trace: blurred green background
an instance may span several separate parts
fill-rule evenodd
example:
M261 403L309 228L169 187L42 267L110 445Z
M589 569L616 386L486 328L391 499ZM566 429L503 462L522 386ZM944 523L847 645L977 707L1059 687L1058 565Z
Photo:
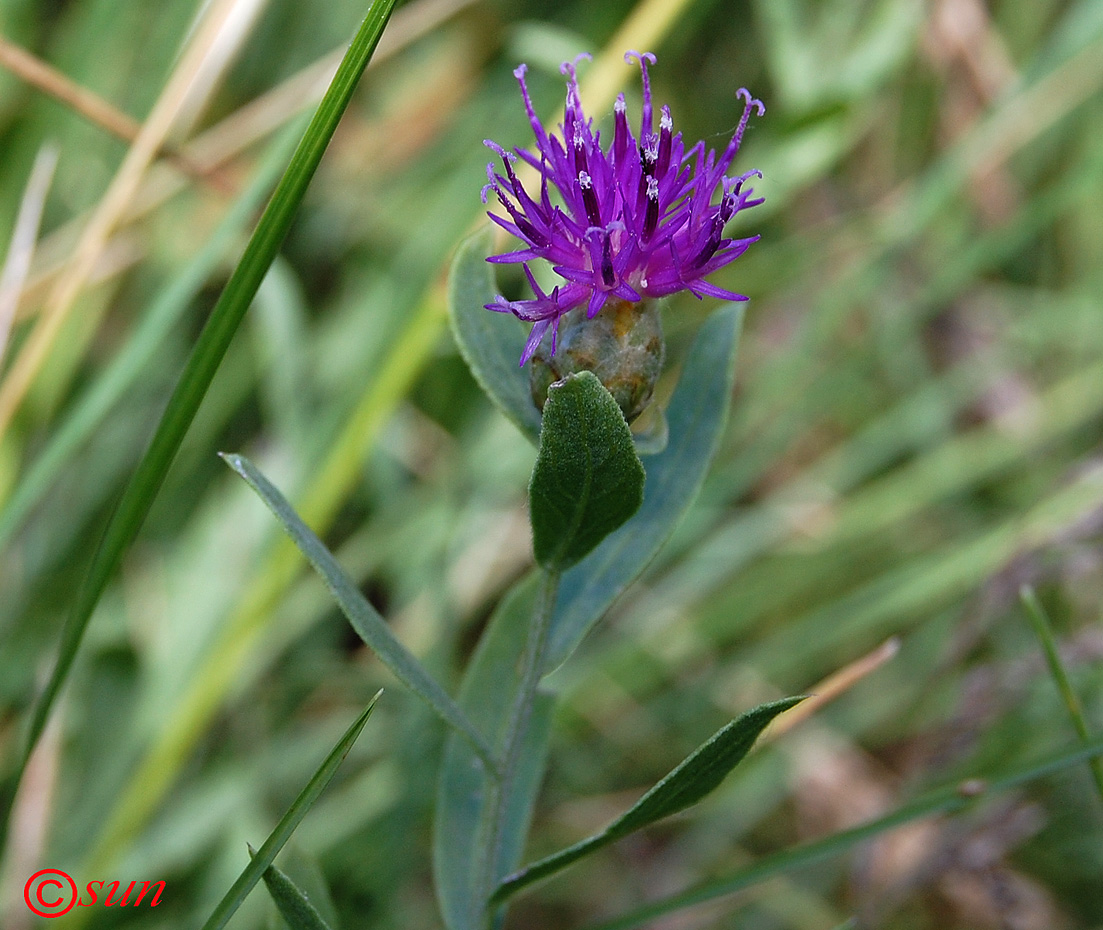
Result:
M447 332L439 286L452 248L480 214L487 139L524 146L529 131L511 69L525 60L537 109L549 117L562 102L561 59L618 46L625 21L656 28L654 89L688 139L723 147L742 112L735 90L746 85L768 108L750 127L734 171L760 168L766 204L740 215L737 230L763 239L715 280L750 296L731 425L700 500L656 563L552 681L563 695L529 853L543 855L596 830L731 716L761 700L804 690L893 637L900 651L812 718L768 746L698 810L604 852L517 902L509 927L578 927L887 811L928 786L1005 772L1077 739L1017 595L1023 583L1038 589L1090 727L1103 729L1103 324L1103 4L1096 0L650 0L640 13L631 1L415 0L400 7L312 186L292 233L227 356L145 528L94 618L69 688L36 761L6 858L4 927L29 927L19 891L35 865L69 868L80 881L112 875L167 880L159 909L83 912L86 927L198 926L341 732L380 685L388 688L351 757L294 837L284 865L344 928L438 928L427 850L440 727L362 648L318 581L281 547L276 522L214 452L246 452L303 508L404 642L452 687L491 609L531 562L524 491L535 453L474 385ZM184 360L323 84L295 77L349 40L365 8L348 0L242 0L167 137L175 159L147 171L0 439L0 752L14 756L20 725L53 657L61 623L112 505L145 445ZM967 814L888 833L860 851L653 924L664 928L1026 930L1103 927L1103 806L1085 766L978 805ZM51 306L51 290L126 153L127 143L0 67L0 242L8 243L38 150L52 142L60 152L34 256L0 365L1 389ZM162 93L200 10L192 0L0 0L0 32L140 123ZM670 391L681 354L713 304L679 294L666 309ZM259 890L230 924L243 930L275 919ZM638 78L625 66L616 79L638 113Z

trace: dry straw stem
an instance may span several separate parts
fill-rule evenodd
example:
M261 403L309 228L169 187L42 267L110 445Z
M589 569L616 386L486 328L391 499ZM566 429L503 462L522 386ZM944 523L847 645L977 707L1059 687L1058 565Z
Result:
M134 142L140 130L140 124L93 91L82 86L20 46L0 34L0 65L27 83L61 102L88 121L126 142Z
M2 436L50 352L79 295L92 275L113 230L117 227L139 186L141 178L163 144L178 114L189 100L192 86L204 74L206 61L221 39L222 33L239 0L218 0L208 11L104 195L90 217L71 261L65 268L51 290L41 314L0 387L0 432Z
M319 103L346 49L342 46L327 54L201 133L181 148L181 156L204 177L209 177L255 144L267 138L300 114ZM374 68L476 1L472 0L420 0L403 7L394 14L369 67ZM47 238L39 249L41 261L21 299L17 318L29 317L44 298L44 294L68 259L72 248L72 229L63 227ZM189 185L189 180L168 165L156 164L145 176L137 192L122 214L120 225L133 222L149 214ZM96 270L96 279L103 280L126 269L132 262L106 263L106 256Z
M761 741L777 739L815 714L827 704L844 694L896 656L900 648L900 639L892 637L870 652L833 673L809 689L809 696L802 702L773 721Z
M0 65L27 83L64 104L89 122L128 144L135 142L141 129L141 124L93 91L77 83L30 52L0 34ZM163 154L175 167L196 179L217 185L216 179L210 178L199 165L169 146L162 146Z
M57 146L47 145L39 149L20 205L3 269L0 273L0 363L2 363L20 295L31 265L44 205L58 160Z

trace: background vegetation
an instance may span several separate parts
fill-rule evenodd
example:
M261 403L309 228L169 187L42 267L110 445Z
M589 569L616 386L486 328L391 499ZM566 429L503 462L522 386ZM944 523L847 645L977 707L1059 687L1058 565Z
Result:
M231 348L143 531L99 608L21 800L6 859L4 927L26 927L21 884L39 862L90 877L165 878L169 887L157 911L84 911L88 927L198 926L356 713L388 686L354 752L297 832L283 864L344 928L439 928L429 875L429 826L441 728L367 653L259 502L214 453L244 451L290 494L412 651L453 684L492 607L531 561L523 493L535 453L474 385L448 334L440 284L452 248L480 214L487 138L525 145L528 129L511 69L524 60L540 112L562 104L561 59L620 45L625 22L654 35L656 93L687 137L722 145L742 111L734 91L747 85L769 108L750 128L736 169L761 168L765 203L739 219L763 239L716 280L750 295L732 422L700 501L660 559L552 681L564 694L529 853L541 856L597 830L731 716L759 701L809 690L852 662L838 698L772 741L697 811L611 848L517 902L511 927L582 927L739 870L760 857L886 814L930 787L1001 776L1075 744L1077 735L1018 593L1035 587L1090 730L1103 730L1103 353L1103 6L1095 0L650 0L646 1L414 0L399 9L308 194L288 241ZM115 116L89 113L0 69L0 223L6 243L22 204L43 203L42 234L21 291L0 312L0 528L0 748L10 757L107 514L146 444L186 356L326 80L301 76L350 38L366 7L350 0L212 0L210 14L235 13L187 75L181 50L199 11L192 0L1 0L5 63L20 45L111 105ZM1086 765L986 797L956 817L919 820L863 846L652 923L667 928L1086 928L1103 926L1103 804ZM182 88L156 165L126 167L127 135L164 103L175 82ZM712 305L681 294L665 315L672 368ZM89 220L116 211L70 301L59 283L80 278ZM37 152L53 143L59 152L53 183L27 186ZM259 927L273 915L258 891L231 926ZM114 206L103 198L121 164L134 190ZM637 80L626 66L615 80L638 106ZM43 360L18 373L39 343Z

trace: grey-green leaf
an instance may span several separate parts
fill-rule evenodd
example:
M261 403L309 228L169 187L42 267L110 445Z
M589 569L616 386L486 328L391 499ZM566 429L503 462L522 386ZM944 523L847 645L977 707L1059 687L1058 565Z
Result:
M304 892L283 872L274 865L270 865L263 874L263 880L283 920L291 930L332 930Z
M262 499L279 521L294 543L320 575L343 613L357 633L399 680L425 701L443 720L463 734L486 764L493 767L492 752L486 740L442 687L394 635L382 617L361 593L320 539L306 526L287 500L248 459L240 455L222 454L222 458Z
M480 842L487 827L489 778L467 745L454 735L447 742L439 778L434 822L433 853L434 886L448 930L484 930L485 901L480 899L478 866ZM459 697L460 705L478 727L498 741L507 726L519 683L521 664L537 594L536 576L530 576L511 590L496 609L465 674ZM550 696L538 694L525 738L520 767L513 781L501 850L493 867L496 878L507 874L519 864L535 798L542 776L550 733L553 701Z
M519 365L526 338L524 326L511 316L488 311L484 306L494 300L496 292L492 266L485 260L491 249L491 236L484 230L465 239L458 248L450 270L448 289L448 303L453 332L460 352L476 380L491 399L531 442L536 444L540 429L540 415L531 398L528 373Z
M536 560L550 570L561 570L575 564L638 511L643 500L645 472L637 454L627 422L612 396L591 372L583 371L551 386L544 410L538 455L530 484L530 511Z
M631 522L605 539L587 558L563 574L549 638L548 670L561 665L597 621L654 557L696 498L724 430L734 382L736 349L743 315L740 305L730 304L716 310L703 325L689 353L678 384L665 413L670 438L663 452L643 458L646 480L644 503Z
M744 759L763 730L778 715L801 701L803 697L792 697L759 706L741 715L715 734L653 787L631 808L599 833L519 871L500 883L492 899L496 902L504 901L528 885L551 875L589 854L650 824L684 810L698 802L720 785L729 772Z
M221 930L234 914L242 902L274 860L295 829L330 781L362 730L382 691L376 694L326 758L261 847L202 926L201 930Z

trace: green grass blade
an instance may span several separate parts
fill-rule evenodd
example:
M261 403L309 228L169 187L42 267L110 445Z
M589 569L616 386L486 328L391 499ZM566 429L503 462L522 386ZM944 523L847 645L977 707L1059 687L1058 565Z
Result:
M271 145L245 190L230 208L204 245L188 264L153 300L133 335L98 379L78 401L19 483L0 513L0 551L10 541L30 512L50 490L61 471L92 435L117 401L127 392L165 337L215 270L272 187L291 154L297 131L294 127Z
M487 742L460 708L440 685L393 634L383 618L363 596L327 548L300 518L286 499L249 460L242 456L222 454L222 458L261 498L280 522L291 539L323 579L342 612L358 634L400 681L420 697L447 723L463 735L492 772L495 767L492 750Z
M245 869L239 876L200 930L220 930L229 920L258 881L272 864L276 856L333 776L361 732L382 692L379 691L329 754Z
M777 716L804 699L795 696L759 706L741 715L715 734L647 792L624 814L615 820L599 833L529 866L510 876L499 885L492 898L492 903L500 903L529 885L551 876L589 854L649 825L694 805L715 789L746 756L763 730Z
M71 668L89 620L109 580L141 526L237 328L288 231L310 181L382 33L396 0L374 0L244 251L196 343L149 446L116 507L95 554L62 633L57 662L33 710L20 762L13 780L18 783Z
M274 865L270 865L263 873L263 880L283 920L291 930L332 930L309 899L308 895L301 889L283 872ZM250 847L250 855L255 857L256 851Z
M873 838L908 823L938 815L953 814L975 804L980 798L989 797L1023 786L1103 755L1103 738L1055 756L1047 760L981 783L983 791L978 795L971 784L969 791L962 790L961 783L928 794L902 806L886 816L824 838L760 858L756 863L731 875L649 904L609 921L588 926L585 930L629 930L647 925L656 919L742 890L788 872L838 856Z
M1048 667L1060 694L1074 728L1083 743L1088 744L1091 740L1091 734L1086 721L1081 704L1073 688L1059 653L1051 625L1043 607L1031 586L1023 586L1020 592L1020 599L1039 639ZM1103 761L1095 757L1088 762L1099 796L1103 800Z

